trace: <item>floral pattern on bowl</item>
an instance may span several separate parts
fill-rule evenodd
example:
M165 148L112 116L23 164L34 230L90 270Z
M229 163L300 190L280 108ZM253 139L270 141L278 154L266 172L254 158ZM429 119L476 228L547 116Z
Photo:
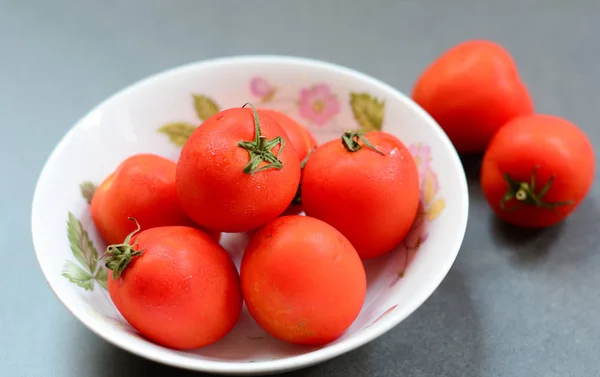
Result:
M419 174L420 188L420 202L417 216L413 223L411 229L399 247L400 253L404 254L404 259L403 266L399 274L400 278L404 273L405 269L412 260L420 246L427 240L428 234L427 229L429 223L437 219L443 211L446 205L445 199L439 195L440 189L436 173L432 169L430 163L432 158L430 147L420 144L409 145L409 149L415 160Z
M278 88L274 86L264 77L256 76L249 81L250 94L258 100L257 106L262 106L281 111L290 116L294 117L311 130L327 128L336 129L341 133L346 129L360 128L366 132L381 130L383 126L383 119L385 108L385 102L365 92L349 92L349 105L352 111L356 124L341 128L336 122L336 116L340 113L342 104L329 85L325 83L317 83L311 86L300 89L296 97L280 97ZM197 125L193 123L184 121L175 121L160 126L158 131L167 135L172 143L179 147L183 146ZM195 113L199 122L204 121L222 109L213 98L204 94L192 94ZM294 116L293 111L297 112L298 116Z
M340 111L341 105L338 98L327 84L323 83L319 83L315 84L310 87L302 88L298 94L297 98L279 98L277 88L272 85L268 79L258 76L254 76L250 82L250 90L251 94L259 99L262 104L276 105L279 104L290 104L298 107L300 116L304 121L319 127L325 127Z
M88 233L84 228L80 220L75 217L71 212L68 212L67 235L71 251L78 264L71 260L66 261L61 274L71 282L88 291L93 291L97 282L102 288L107 289L107 269L101 264L98 252Z

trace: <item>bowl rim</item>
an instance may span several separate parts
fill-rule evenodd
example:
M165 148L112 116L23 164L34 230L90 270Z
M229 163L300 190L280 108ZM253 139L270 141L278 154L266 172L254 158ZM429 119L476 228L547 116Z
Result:
M288 55L259 54L226 56L187 63L145 77L119 90L95 106L76 122L53 149L46 161L37 180L32 203L31 224L33 243L37 261L48 284L57 297L72 314L89 329L107 342L136 355L171 366L197 371L232 375L267 374L294 370L313 365L336 357L362 346L395 327L418 309L433 293L441 283L454 263L463 241L466 230L469 208L469 197L466 177L458 153L441 127L430 115L410 98L390 85L378 79L350 68L326 61ZM135 348L135 342L131 342L124 338L115 339L109 336L113 331L106 332L105 324L82 311L73 309L68 301L50 281L40 260L41 240L38 239L37 203L41 200L39 192L43 178L49 171L59 151L66 147L82 123L92 114L111 103L129 94L170 76L221 64L255 64L258 63L275 63L309 67L354 77L358 80L380 89L410 108L432 126L434 132L447 149L450 157L447 162L458 168L457 180L459 188L458 201L464 203L457 219L452 243L447 250L450 257L426 283L422 296L417 298L413 303L391 313L386 320L363 329L358 333L337 343L302 354L288 357L282 359L251 362L219 361L196 359L178 354L166 353L159 349L145 348L141 349Z

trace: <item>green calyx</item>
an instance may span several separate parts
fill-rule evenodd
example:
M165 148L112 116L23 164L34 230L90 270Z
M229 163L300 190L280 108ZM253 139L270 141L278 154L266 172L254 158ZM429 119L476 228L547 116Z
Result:
M363 148L363 145L360 144L359 141L362 141L363 144L374 151L384 156L385 154L372 145L369 141L364 135L364 132L360 131L356 131L348 130L342 136L342 142L345 148L350 152L356 152Z
M254 118L255 134L254 141L239 141L238 146L248 151L250 160L243 170L244 173L251 174L271 168L281 169L283 166L280 156L285 146L285 140L280 136L267 141L266 137L261 135L260 124L258 113L254 106L248 103L241 107L251 106ZM279 144L279 149L276 156L271 150ZM267 163L265 166L260 166L263 162Z
M122 244L109 245L106 250L102 258L106 256L106 267L113 271L113 278L115 279L119 278L124 271L135 256L143 255L143 250L136 250L135 248L138 242L131 244L131 238L140 231L141 227L135 218L128 218L136 223L137 229L135 230L127 236Z
M552 175L550 178L542 188L536 193L536 171L539 166L535 166L532 171L530 182L521 182L514 179L507 173L504 174L504 178L508 188L506 193L500 203L500 208L505 211L514 211L526 205L553 210L560 206L571 205L574 201L550 202L544 201L543 199L550 189L556 176ZM513 199L517 200L519 204L510 208L506 206L506 203Z

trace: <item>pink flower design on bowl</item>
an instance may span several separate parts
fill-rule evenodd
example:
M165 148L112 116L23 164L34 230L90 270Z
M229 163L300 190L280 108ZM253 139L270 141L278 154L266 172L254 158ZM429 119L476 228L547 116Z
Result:
M431 154L431 147L427 146L420 143L410 145L408 149L413 156L416 165L418 170L419 175L421 182L425 174L430 168L430 163L432 159Z
M264 100L270 97L275 93L275 89L268 80L260 76L256 76L251 79L250 84L250 88L251 94Z
M302 89L300 95L299 111L301 116L317 125L321 126L327 123L331 117L339 113L341 107L338 98L334 95L326 84L317 84L310 88Z
M431 169L428 169L422 178L421 185L421 199L425 215L427 221L434 221L441 213L445 207L445 199L439 196L439 184L437 176Z
M408 148L414 159L419 173L420 195L420 201L417 215L407 235L397 249L400 254L404 256L400 276L402 276L407 266L413 259L419 248L428 239L428 223L435 220L443 211L445 207L445 199L439 195L439 184L437 176L432 169L431 162L431 150L429 146L425 146L419 143L410 145Z

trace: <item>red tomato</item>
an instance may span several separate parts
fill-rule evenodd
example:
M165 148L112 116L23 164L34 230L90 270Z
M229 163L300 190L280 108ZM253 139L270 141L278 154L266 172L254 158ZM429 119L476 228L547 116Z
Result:
M492 137L505 123L516 116L533 113L534 107L528 90L520 78L513 58L503 47L493 42L482 40L473 40L458 44L437 58L420 76L413 89L412 98L432 116L444 130L459 153L465 154L482 153Z
M272 118L263 114L259 116L252 108L232 108L221 112L211 117L195 130L184 146L177 167L177 191L182 207L191 218L205 228L217 231L242 232L257 228L280 215L295 196L300 178L300 164L295 149L280 126Z
M550 226L560 222L576 208L588 193L594 180L594 155L591 143L583 132L570 122L555 116L536 114L513 119L494 136L484 156L481 173L481 184L483 192L489 204L497 215L503 220L518 226L538 228Z
M304 160L311 150L312 151L317 145L316 138L304 127L292 118L285 114L275 110L269 109L261 109L258 110L259 114L264 114L269 116L279 124L289 138L297 153L300 161Z
M248 245L243 256L241 266L241 285L245 301L250 313L260 326L275 337L285 341L298 344L320 345L338 339L353 322L361 310L366 294L366 276L361 260L350 242L338 231L322 221L304 216L283 216L269 223L255 233Z
M107 250L108 290L113 303L126 320L144 336L161 345L176 349L192 349L212 344L227 334L237 322L241 313L242 299L238 273L230 257L221 246L202 231L190 227L170 226L145 230L122 244L109 246Z
M177 225L194 226L194 224L185 213L181 207L177 196L175 183L176 163L172 161L154 154L138 154L125 159L99 186L94 193L91 202L91 212L94 223L103 239L110 244L122 242L128 234L135 230L135 224L127 219L133 217L142 223L146 229L161 226ZM214 237L218 239L220 233L215 233Z
M303 171L302 188L302 204L307 215L320 219L332 225L349 239L363 259L373 258L390 251L401 242L409 230L416 216L419 203L419 177L413 157L401 141L389 134L382 132L357 133L347 132L342 141L334 140L320 146L311 155ZM366 145L365 139L372 145Z
M259 114L266 114L275 120L283 129L289 138L297 153L300 161L303 162L317 146L317 142L314 136L304 127L287 115L278 111L269 109L259 109ZM295 215L301 213L303 210L299 191L292 202L284 212L283 215Z

